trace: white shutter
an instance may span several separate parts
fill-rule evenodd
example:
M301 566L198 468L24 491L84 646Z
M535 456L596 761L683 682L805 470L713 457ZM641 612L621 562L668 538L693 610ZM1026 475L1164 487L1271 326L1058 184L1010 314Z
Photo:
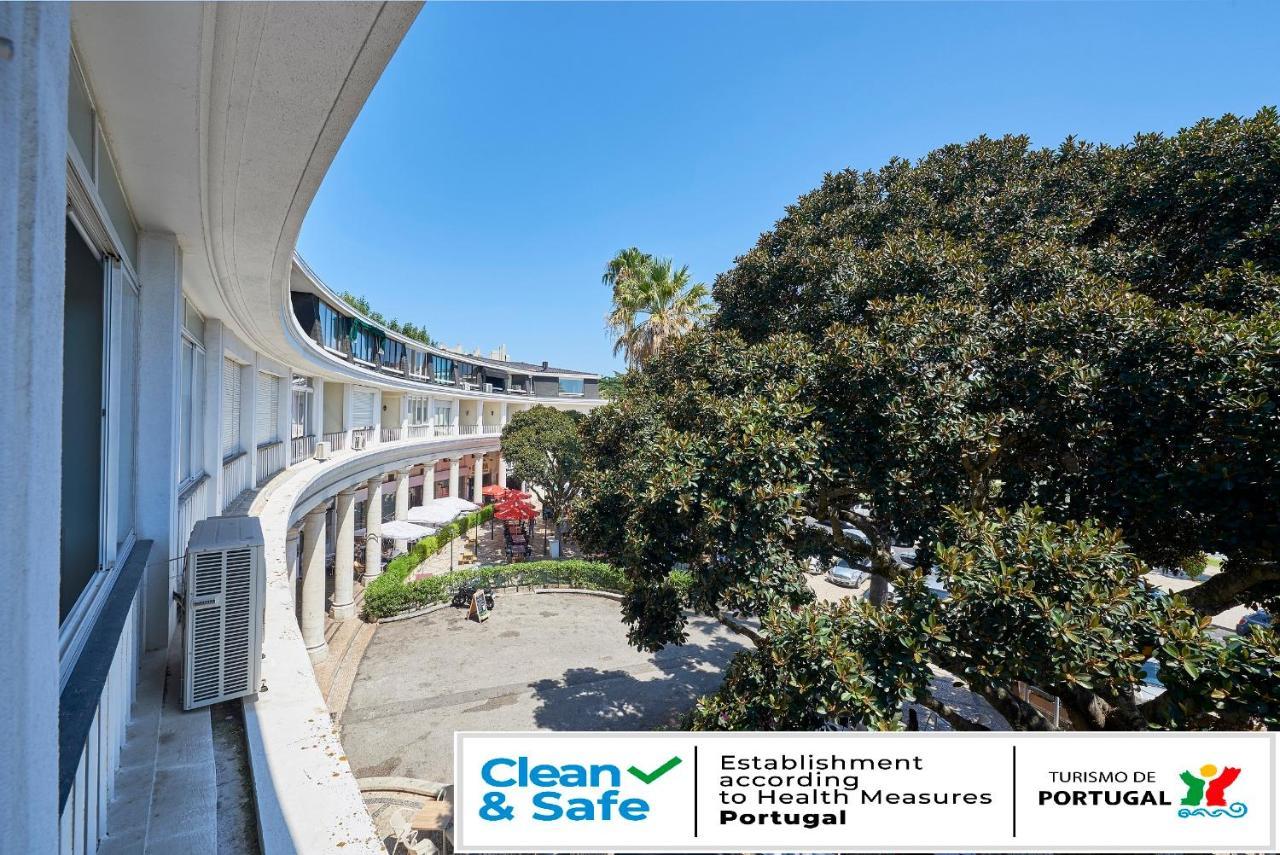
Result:
M261 372L258 375L256 395L256 410L255 415L257 442L261 444L278 440L279 410L279 378L273 375Z
M224 458L240 450L241 384L241 366L233 360L224 358L222 400L222 453Z
M358 428L370 426L378 423L375 412L375 392L353 389L352 408L352 428Z

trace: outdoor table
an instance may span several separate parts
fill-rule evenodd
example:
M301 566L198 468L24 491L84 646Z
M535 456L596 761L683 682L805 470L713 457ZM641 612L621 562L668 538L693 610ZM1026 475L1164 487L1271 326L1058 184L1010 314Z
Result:
M414 816L411 821L412 828L419 832L429 834L439 833L441 838L441 855L448 855L452 845L453 813L453 803L449 800L433 800L426 802L423 806Z

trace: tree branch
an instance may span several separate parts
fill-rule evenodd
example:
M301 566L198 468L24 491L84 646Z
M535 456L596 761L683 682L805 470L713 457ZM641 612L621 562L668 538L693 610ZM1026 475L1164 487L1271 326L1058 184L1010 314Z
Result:
M946 721L951 724L954 730L961 731L989 731L990 728L967 718L957 709L948 705L934 697L930 696L921 699L916 702L935 712Z
M760 634L730 617L721 611L716 617L720 623L736 633L743 635L750 639L757 648L763 647L764 640Z
M1201 615L1214 615L1233 607L1250 601L1248 594L1251 588L1267 583L1280 583L1280 565L1269 561L1260 561L1253 564L1229 565L1230 569L1218 573L1203 583L1181 592L1193 609Z

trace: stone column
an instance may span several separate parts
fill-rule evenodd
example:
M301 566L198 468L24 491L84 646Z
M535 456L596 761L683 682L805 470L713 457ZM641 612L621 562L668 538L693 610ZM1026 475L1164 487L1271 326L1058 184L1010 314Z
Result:
M473 473L473 490L472 501L478 505L483 505L483 478L484 458L484 454L473 454L473 461L472 465Z
M304 518L303 539L303 581L300 626L304 643L312 663L323 661L327 656L327 646L324 633L325 577L325 518L327 509L324 504L310 511Z
M501 451L495 452L495 471L497 480L496 483L505 488L507 484L506 467L505 459Z
M435 435L435 397L427 396L427 419L428 429L426 433L426 438L433 438Z
M484 434L484 430L483 420L484 416L484 400L477 399L473 402L474 412L475 435L479 436Z
M362 580L366 585L381 574L381 556L382 490L382 475L371 479L367 482L366 519L366 541L364 574Z
M397 472L395 499L395 520L402 521L406 520L409 506L410 470L406 469ZM396 539L395 544L396 554L402 554L408 550L408 540Z
M353 591L354 569L354 488L349 488L339 492L336 497L335 508L336 539L335 576L332 611L334 621L344 621L354 617L354 598Z
M301 532L301 528L290 528L287 533L286 540L286 564L290 586L290 595L295 595L299 569L299 547Z
M505 401L500 404L500 419L499 424L500 430L505 427L508 421L509 411L509 404Z
M450 459L449 476L449 496L456 499L459 495L459 470L460 458L456 456Z

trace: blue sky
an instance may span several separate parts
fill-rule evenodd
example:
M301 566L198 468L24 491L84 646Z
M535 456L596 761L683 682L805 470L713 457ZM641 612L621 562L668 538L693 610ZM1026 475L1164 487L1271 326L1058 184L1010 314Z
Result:
M1120 144L1141 131L1173 132L1205 115L1249 114L1280 99L1280 2L891 4L473 3L429 2L406 37L344 143L304 223L299 250L332 287L364 294L383 313L424 324L443 343L490 349L505 342L514 358L605 372L620 367L602 327L609 300L599 274L615 250L631 244L689 265L695 278L709 283L767 230L797 196L817 186L827 170L877 168L893 155L916 158L940 145L986 134L1027 133L1036 145L1055 145L1067 135Z

